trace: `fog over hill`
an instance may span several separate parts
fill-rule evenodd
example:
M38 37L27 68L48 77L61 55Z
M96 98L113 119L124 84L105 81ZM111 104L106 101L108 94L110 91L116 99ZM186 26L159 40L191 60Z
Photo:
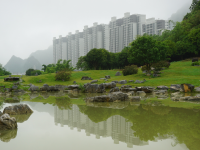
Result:
M54 63L53 62L53 46L49 46L48 49L44 50L38 50L30 54L32 55L29 56L34 56L40 63L41 65L45 64L46 65Z
M39 69L39 71L42 67L40 63L37 59L34 58L34 56L30 56L29 58L25 59L24 60L20 58L13 55L6 65L3 67L5 68L13 74L19 74L24 73L27 69L31 68L35 69Z
M176 13L173 13L169 19L169 20L173 20L174 22L178 22L176 21L181 22L182 21L184 16L188 13L190 12L189 6L190 7L191 6L191 2L188 2L183 5L182 6L180 9L178 9Z

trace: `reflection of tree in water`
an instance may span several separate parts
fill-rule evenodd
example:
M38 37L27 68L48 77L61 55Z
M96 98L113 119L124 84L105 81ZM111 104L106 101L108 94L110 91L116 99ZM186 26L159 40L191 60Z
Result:
M123 117L134 125L130 128L134 131L134 135L140 138L140 140L146 141L150 140L152 141L156 139L162 139L167 136L175 136L176 138L175 143L184 143L191 150L199 150L200 144L200 112L194 111L190 109L178 108L173 108L162 106L141 105L137 107L135 106L129 105L123 109L116 109L97 107L83 106L79 106L80 111L88 116L92 121L97 122L105 121L110 117L115 115L119 115Z
M68 109L72 109L72 106L71 101L69 97L57 97L56 100L56 105L57 105L59 109L63 110L63 109L67 110Z
M16 119L17 123L22 123L28 120L29 118L32 114L33 113L31 113L27 114L16 115L12 115L9 117L14 117Z
M0 131L0 140L3 142L8 142L12 139L16 138L17 134L17 129L13 130Z

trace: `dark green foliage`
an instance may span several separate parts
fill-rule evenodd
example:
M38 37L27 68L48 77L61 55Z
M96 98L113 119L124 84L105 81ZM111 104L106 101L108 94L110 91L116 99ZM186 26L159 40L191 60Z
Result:
M43 73L39 70L35 70L31 72L31 75L34 76L36 75L37 72L37 75L39 75Z
M138 69L136 65L132 65L130 66L126 66L125 69L124 68L122 72L124 76L129 75L137 74L138 73Z
M64 69L62 70L57 72L55 76L55 80L68 81L70 80L71 74L71 70Z
M89 70L88 64L87 64L85 60L84 60L86 56L82 56L78 58L78 63L77 61L76 68L79 70L84 70L82 71Z
M7 70L3 67L2 66L0 63L0 76L10 75L12 74L8 71L5 71Z
M151 67L155 68L156 71L159 71L163 69L161 68L169 68L170 64L169 62L165 61L160 61L151 65L153 66Z
M148 70L147 69L145 64L144 66L142 66L141 70L144 71Z
M162 42L154 40L151 36L145 35L146 36L139 37L131 44L131 48L130 49L128 59L130 64L131 63L138 63L138 62L142 65L146 65L147 69L147 71L150 71L150 69L153 63L156 63L161 60L165 60L166 56L166 52L167 48L168 48L166 44Z
M196 62L194 62L193 61L192 66L199 66L200 64L197 60Z
M28 76L31 76L32 75L32 71L36 71L33 69L28 69L26 72L27 77Z

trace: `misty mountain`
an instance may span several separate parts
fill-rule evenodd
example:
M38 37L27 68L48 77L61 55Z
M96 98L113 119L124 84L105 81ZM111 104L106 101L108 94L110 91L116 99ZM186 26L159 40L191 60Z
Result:
M186 3L179 9L178 10L176 13L172 14L170 18L169 19L169 20L173 20L174 22L178 22L176 21L181 22L182 21L184 16L188 13L190 12L189 6L190 7L191 6L191 2L187 2L189 3Z
M6 70L11 72L12 73L22 73L26 72L26 70L30 68L37 69L41 70L42 66L38 60L33 57L35 56L31 56L27 59L24 59L24 60L20 58L13 55L6 65L3 67L7 69Z
M30 57L31 56L34 56L40 63L41 65L45 64L46 65L54 63L53 62L53 46L50 46L48 49L44 50L38 50L35 52L31 53Z

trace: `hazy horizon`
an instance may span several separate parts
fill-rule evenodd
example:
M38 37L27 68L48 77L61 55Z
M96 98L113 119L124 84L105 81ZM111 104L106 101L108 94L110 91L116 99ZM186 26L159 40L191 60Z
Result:
M134 0L115 0L117 1L105 0L100 1L88 0L83 1L77 0L72 1L66 0L32 0L28 1L24 0L13 1L15 0L6 1L0 0L0 15L1 19L0 30L0 42L1 40L0 49L1 54L0 57L0 63L4 65L8 62L12 55L25 59L33 52L37 50L44 50L48 48L52 43L53 37L59 37L59 35L66 36L70 32L75 33L75 29L76 30L82 31L85 25L92 26L94 22L108 24L112 16L119 18L123 17L125 12L129 12L132 14L146 14L147 18L155 17L157 19L167 19L171 17L171 15L175 13L184 5L192 2L192 0L142 0L138 1Z

